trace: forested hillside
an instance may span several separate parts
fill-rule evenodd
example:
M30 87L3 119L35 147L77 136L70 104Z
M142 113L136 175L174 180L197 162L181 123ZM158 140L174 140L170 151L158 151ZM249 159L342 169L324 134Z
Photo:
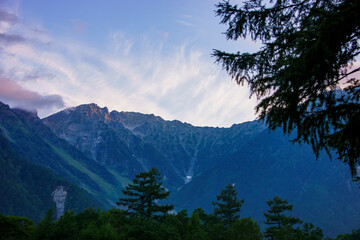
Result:
M66 202L66 209L72 209L78 212L90 207L99 207L101 206L89 193L72 183L57 175L48 169L29 162L25 157L18 154L12 147L10 142L1 135L0 136L0 179L1 183L0 192L0 213L8 215L19 216L25 216L37 222L44 218L47 211L55 206L51 194L57 186L64 186L69 196Z

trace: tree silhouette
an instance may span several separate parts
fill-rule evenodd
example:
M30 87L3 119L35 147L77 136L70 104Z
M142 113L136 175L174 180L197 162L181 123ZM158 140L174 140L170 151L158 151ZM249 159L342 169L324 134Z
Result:
M214 49L213 55L233 79L239 84L249 83L251 95L255 94L259 101L256 109L259 119L264 120L271 130L282 126L284 132L288 134L294 130L297 134L295 142L305 142L311 144L318 158L320 150L335 151L341 160L349 165L353 177L356 177L356 171L360 161L360 80L353 74L360 71L360 66L356 65L355 58L360 54L360 1L354 0L277 0L271 1L247 0L241 8L226 1L217 4L216 14L221 17L221 24L228 24L225 38L235 40L242 38L249 37L262 43L262 47L259 51L252 53L228 53Z
M161 181L161 176L157 169L153 168L147 172L143 172L136 175L133 183L128 185L125 190L122 191L125 197L119 199L117 205L126 206L129 214L132 215L148 218L152 217L158 213L162 213L164 214L173 209L173 205L160 205L159 201L165 199L169 196L170 192L165 189L162 185Z
M221 192L217 197L217 202L213 202L214 207L215 206L214 210L214 214L219 217L223 220L226 226L230 226L233 222L239 219L240 215L239 216L241 206L243 205L244 201L244 199L240 200L241 201L237 200L237 192L233 184L228 184L225 189L221 191Z
M266 230L264 236L272 240L279 239L295 239L294 237L299 230L298 229L294 229L294 225L301 224L300 219L290 216L285 215L285 212L292 211L293 205L288 204L288 200L283 200L277 196L271 200L267 201L269 208L268 212L263 214L266 218L265 224L270 226Z

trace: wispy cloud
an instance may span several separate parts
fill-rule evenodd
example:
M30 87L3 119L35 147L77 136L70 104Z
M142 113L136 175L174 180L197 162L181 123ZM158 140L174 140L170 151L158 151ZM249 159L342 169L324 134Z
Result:
M176 22L180 24L181 25L186 26L188 27L193 26L192 20L193 22L193 17L190 15L183 15L179 16L176 20Z
M11 34L6 34L0 33L0 43L7 45L8 44L16 43L25 41L25 38L19 35Z
M6 78L1 78L5 85L1 84L1 93L4 100L11 101L15 103L24 103L26 96L32 100L32 106L37 107L40 116L45 116L66 106L72 106L85 103L94 102L118 111L134 111L159 115L166 119L178 119L195 125L230 126L231 124L254 119L253 110L255 100L248 100L248 89L237 87L220 68L213 63L209 53L205 53L184 44L179 46L167 45L167 37L155 41L147 36L130 36L122 31L114 31L103 38L108 40L106 47L94 48L83 42L78 42L68 36L63 39L57 39L46 31L37 26L31 26L17 22L4 30L3 34L13 34L13 28L16 24L16 34L24 39L31 39L31 41L14 41L0 51L0 68ZM41 33L32 30L41 29ZM15 95L23 97L17 99Z

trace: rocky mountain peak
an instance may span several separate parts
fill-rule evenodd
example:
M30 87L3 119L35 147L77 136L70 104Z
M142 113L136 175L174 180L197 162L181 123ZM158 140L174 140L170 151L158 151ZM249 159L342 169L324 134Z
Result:
M84 104L79 106L74 109L76 109L81 113L86 115L88 117L96 117L105 120L111 120L110 115L110 114L107 107L102 108L97 105L98 104L92 103L90 104Z
M92 103L90 104L85 104L74 107L68 108L60 112L54 114L48 117L43 119L43 123L50 124L51 120L49 119L58 119L55 121L65 121L69 124L69 120L77 122L83 122L81 123L88 122L106 122L111 121L111 119L109 111L107 107L102 108L97 105L98 104Z

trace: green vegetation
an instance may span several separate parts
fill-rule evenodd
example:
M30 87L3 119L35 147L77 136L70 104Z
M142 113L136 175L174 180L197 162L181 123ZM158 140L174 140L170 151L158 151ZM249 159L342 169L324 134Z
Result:
M78 161L73 158L61 148L58 148L53 145L48 143L54 151L59 156L70 166L74 167L76 169L82 174L88 176L91 182L95 183L96 188L91 188L85 185L84 187L88 192L97 195L101 195L100 199L103 199L105 197L112 200L118 196L117 188L121 187L120 182L116 182L117 184L115 185L107 181L97 174L87 168L86 164L82 162ZM76 177L71 172L67 171L67 173L71 178L76 183ZM103 190L106 189L106 191Z
M229 25L225 34L227 39L236 40L247 37L262 42L261 50L252 53L244 52L230 53L214 50L216 60L238 84L249 83L251 95L255 94L259 101L256 110L260 118L272 129L280 127L288 134L294 130L297 134L295 141L311 144L317 156L323 148L328 152L335 151L340 160L348 164L351 170L352 177L356 178L357 167L360 163L360 103L360 80L353 74L360 71L360 67L353 64L360 53L360 1L356 0L276 0L272 1L254 0L247 0L241 6L230 4L229 0L218 3L216 13L221 19L221 23Z
M262 233L259 225L249 217L240 219L238 214L244 200L238 201L236 189L230 184L217 196L217 200L228 204L215 204L214 214L207 214L201 208L195 209L189 218L186 209L175 214L171 214L167 211L172 209L172 206L158 204L155 200L165 199L170 193L164 191L157 168L149 171L138 174L133 181L124 191L125 198L120 199L121 205L128 204L128 210L112 209L105 211L89 208L77 214L73 211L67 211L56 222L51 208L42 220L36 225L30 220L24 217L0 216L0 239L25 240L50 240L54 239L65 240L119 240L123 239L166 240L170 239L201 240L259 240L263 239L274 240L323 240L323 235L321 229L315 227L311 224L307 223L303 225L301 220L292 216L288 216L286 212L291 211L293 206L289 204L287 200L282 200L279 196L267 201L269 208L268 212L264 214L267 219L265 223L269 227ZM359 238L360 229L349 234L341 234L335 240L354 240ZM156 215L160 208L161 215Z
M32 235L35 228L33 221L32 221L27 218L23 217L5 216L1 214L0 215L0 238L3 240L22 240L29 239L31 235Z

